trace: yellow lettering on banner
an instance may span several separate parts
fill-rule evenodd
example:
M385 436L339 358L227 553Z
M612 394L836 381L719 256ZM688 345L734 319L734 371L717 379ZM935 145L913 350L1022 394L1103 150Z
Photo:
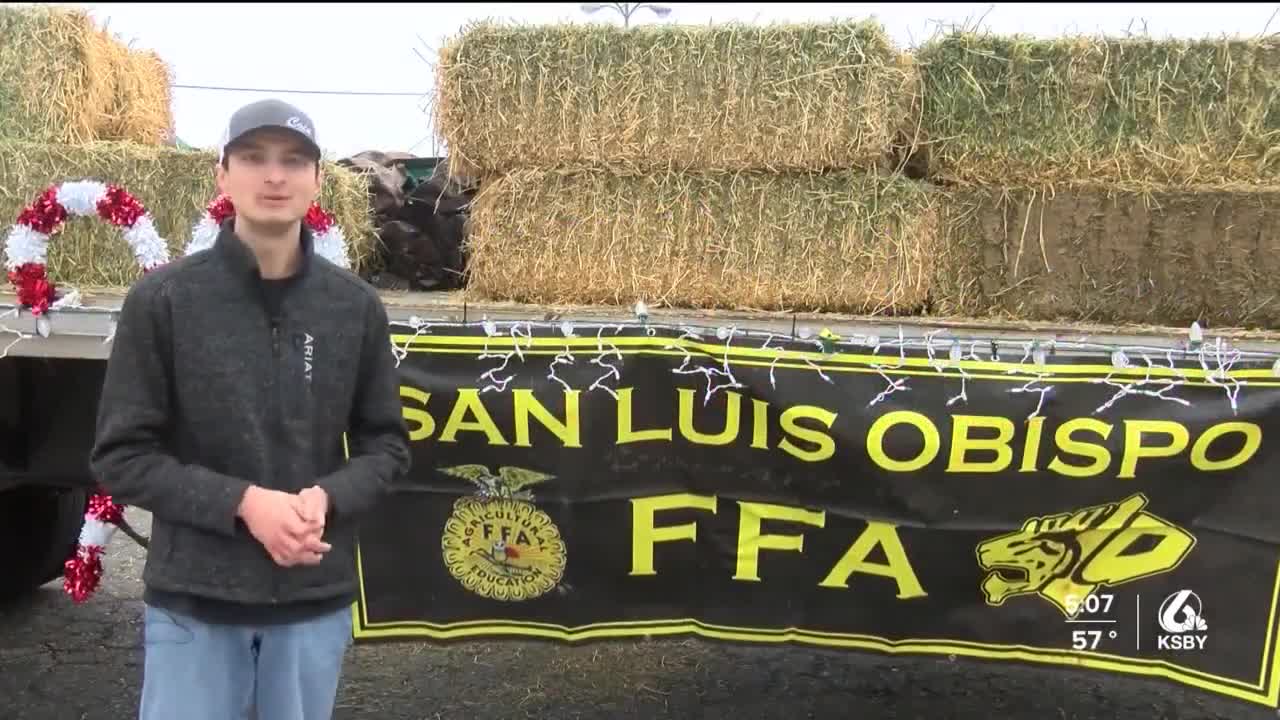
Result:
M1027 427L1027 434L1024 444L1024 450L1020 472L1035 472L1039 456L1040 446L1045 418L1041 416L1037 416L1028 420Z
M431 394L414 387L401 385L399 389L399 394L402 399L412 400L422 405L422 409L402 406L402 417L407 422L410 441L418 441L430 438L435 428L434 419L425 409Z
M838 415L820 407L805 405L797 405L789 408L781 413L780 422L783 432L797 439L818 446L813 450L804 450L785 438L780 441L778 448L801 460L809 462L818 462L831 458L835 452L835 442L828 433L804 427L797 422L801 419L810 419L818 421L830 429Z
M897 599L925 597L925 592L909 560L896 528L893 524L871 521L819 586L830 588L847 588L851 574L858 573L875 575L894 579L898 588ZM888 564L867 562L868 555L877 547L882 548Z
M516 440L515 445L519 447L531 447L530 436L530 417L536 417L541 425L561 440L566 447L581 448L580 431L579 390L571 390L564 392L565 404L565 420L559 420L538 400L529 389L513 389Z
M1116 584L1170 571L1178 566L1195 544L1194 538L1184 530L1145 513L1139 513L1126 528L1108 537L1080 570L1081 582L1088 584ZM1150 549L1135 552L1130 549L1136 546L1149 545L1152 538L1156 541Z
M762 519L777 520L803 523L822 528L825 523L825 513L778 505L739 501L740 514L737 550L737 568L733 580L760 582L758 571L760 549L785 550L803 552L803 535L763 534L761 530Z
M1248 461L1260 448L1261 440L1261 429L1257 424L1245 422L1227 422L1211 426L1198 438L1192 449L1190 458L1192 466L1203 471L1218 471L1231 469L1239 466ZM1213 441L1229 433L1241 433L1245 440L1243 447L1234 455L1221 460L1208 460L1208 450Z
M658 511L678 509L695 509L709 511L714 514L717 510L717 497L688 494L673 494L644 498L633 498L632 565L629 575L655 575L654 556L655 543L685 540L696 543L697 529L695 521L679 525L655 527L655 515Z
M866 442L868 455L879 466L887 470L901 472L909 472L918 470L929 464L939 453L941 442L940 435L936 427L925 415L911 411L893 411L878 418L868 431ZM917 457L905 460L897 460L889 457L884 449L883 442L885 436L891 428L899 424L908 424L918 429L924 440L924 447Z
M751 447L755 449L768 450L768 404L765 400L757 399L753 399L753 435Z
M681 387L678 391L679 396L678 411L680 433L690 442L695 444L713 446L726 445L733 442L738 437L741 409L741 395L731 392L726 392L725 427L718 434L710 435L699 432L694 426L694 406L696 390Z
M821 588L848 589L853 574L864 574L891 579L896 583L898 599L913 599L927 596L902 542L896 525L872 521L861 531L841 558L820 583ZM746 582L763 582L759 571L761 550L789 551L804 555L804 533L765 532L762 527L766 521L798 524L825 529L826 512L775 504L739 501L738 531L734 580ZM657 575L654 556L656 543L682 541L697 543L698 522L661 526L656 525L656 514L663 511L694 510L717 513L718 497L690 494L672 494L631 499L632 511L631 576L652 576ZM876 562L869 559L878 547L883 553L886 562Z
M1111 434L1112 426L1101 421L1089 418L1077 418L1062 424L1055 433L1055 441L1062 453L1077 455L1094 459L1093 464L1083 466L1065 464L1059 456L1055 456L1048 465L1048 469L1059 474L1072 477L1088 477L1097 475L1103 472L1109 464L1111 458L1109 450L1102 445L1074 440L1073 435L1078 430L1087 430L1095 433L1106 439Z
M973 415L954 415L953 419L953 431L947 472L1000 472L1012 463L1013 453L1010 443L1014 436L1015 429L1012 421L1005 417ZM967 453L972 451L994 451L996 455L995 459L984 462L967 461ZM969 432L971 428L989 428L997 430L996 438L972 438Z
M457 401L440 435L440 442L456 442L456 437L459 431L483 432L491 445L504 446L508 444L497 427L480 398L478 388L459 388ZM467 420L468 415L473 416L475 420Z
M1174 456L1186 448L1189 442L1189 433L1186 427L1177 422L1152 420L1125 420L1125 447L1118 478L1134 478L1137 464L1139 458L1153 458ZM1158 434L1170 435L1171 440L1168 444L1158 446L1141 444L1144 434Z
M617 391L617 429L618 435L617 444L623 444L658 440L671 442L672 438L672 432L671 428L640 431L633 430L633 400L634 388L622 388Z

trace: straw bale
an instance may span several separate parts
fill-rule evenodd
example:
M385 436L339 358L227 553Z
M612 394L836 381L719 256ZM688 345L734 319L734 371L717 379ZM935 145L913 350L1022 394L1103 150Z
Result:
M96 139L98 118L109 104L111 94L105 47L87 13L41 7L19 8L0 6L0 135L40 141L78 143Z
M874 167L883 163L915 91L915 75L879 24L863 21L765 26L729 24L701 27L658 25L626 29L607 25L502 26L485 22L468 27L441 50L436 87L436 119L458 173L487 175L519 168L546 169L601 164L634 172L649 170L736 171L740 170L811 171Z
M50 185L73 180L89 179L118 184L138 198L153 216L158 232L168 241L171 257L180 257L190 239L192 226L199 220L207 203L216 196L214 170L217 158L215 153L118 142L102 142L71 146L0 140L0 239L6 234L22 208ZM117 229L96 218L70 218L50 241L49 271L54 281L84 288L127 287L140 272L128 246ZM326 166L321 204L336 216L349 244L353 267L359 272L377 250L364 179L332 164Z
M930 293L937 224L929 190L905 179L885 179L855 171L826 174L721 173L717 174L671 172L659 175L622 175L603 169L573 171L517 170L482 187L474 202L468 230L470 249L470 290L487 299L532 303L629 305L640 299L652 306L902 314L918 311Z
M0 6L0 138L56 143L75 144L106 140L128 140L148 145L168 142L173 124L169 100L170 70L157 55L131 50L97 27L86 11L61 7L33 6Z
M1150 185L1206 185L1232 182L1269 183L1280 177L1280 109L1274 99L1280 84L1280 40L1275 38L1203 40L1069 37L1046 39L957 32L923 44L916 57L922 84L922 131L932 139L930 152L933 177L959 184L1041 185L1064 182L1108 182Z
M172 80L171 68L155 53L148 51L133 51L114 43L110 45L118 63L111 104L100 125L99 140L127 140L151 145L169 144L174 135L171 92Z
M1195 320L1207 327L1280 328L1280 188L1171 188L1159 191L1085 184L1049 190L1022 188L965 189L953 192L940 215L942 253L937 261L936 308L941 314L1031 320L1186 326Z

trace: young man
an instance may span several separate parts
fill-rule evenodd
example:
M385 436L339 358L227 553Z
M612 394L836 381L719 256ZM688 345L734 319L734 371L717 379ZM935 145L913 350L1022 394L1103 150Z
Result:
M152 512L152 536L144 573L145 664L140 719L231 720L255 708L259 720L326 720L331 717L345 652L349 645L356 584L354 549L356 521L409 466L407 431L402 420L386 310L370 285L316 255L302 219L321 189L320 156L311 119L291 105L272 100L247 105L232 116L217 176L218 189L231 197L237 215L223 225L214 247L170 263L137 281L122 305L102 392L91 469L117 501Z

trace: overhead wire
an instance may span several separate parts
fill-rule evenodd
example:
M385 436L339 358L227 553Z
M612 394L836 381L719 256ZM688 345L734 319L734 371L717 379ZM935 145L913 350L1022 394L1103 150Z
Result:
M421 97L429 94L428 91L413 92L401 91L365 91L343 90L317 90L239 87L187 84L172 84L173 88L204 90L242 92L255 92L279 94L301 94L351 96L385 96L408 97Z

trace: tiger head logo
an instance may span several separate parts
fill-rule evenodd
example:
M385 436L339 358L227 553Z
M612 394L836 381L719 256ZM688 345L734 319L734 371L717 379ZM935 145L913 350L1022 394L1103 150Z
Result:
M1034 594L1053 604L1069 617L1076 613L1082 600L1102 586L1114 586L1143 577L1170 571L1179 565L1195 544L1194 536L1184 530L1144 511L1149 499L1139 492L1121 501L1027 520L1019 530L985 540L976 547L978 565L986 572L981 587L988 605L1001 606L1009 597ZM1150 549L1132 552L1135 547L1148 545Z

